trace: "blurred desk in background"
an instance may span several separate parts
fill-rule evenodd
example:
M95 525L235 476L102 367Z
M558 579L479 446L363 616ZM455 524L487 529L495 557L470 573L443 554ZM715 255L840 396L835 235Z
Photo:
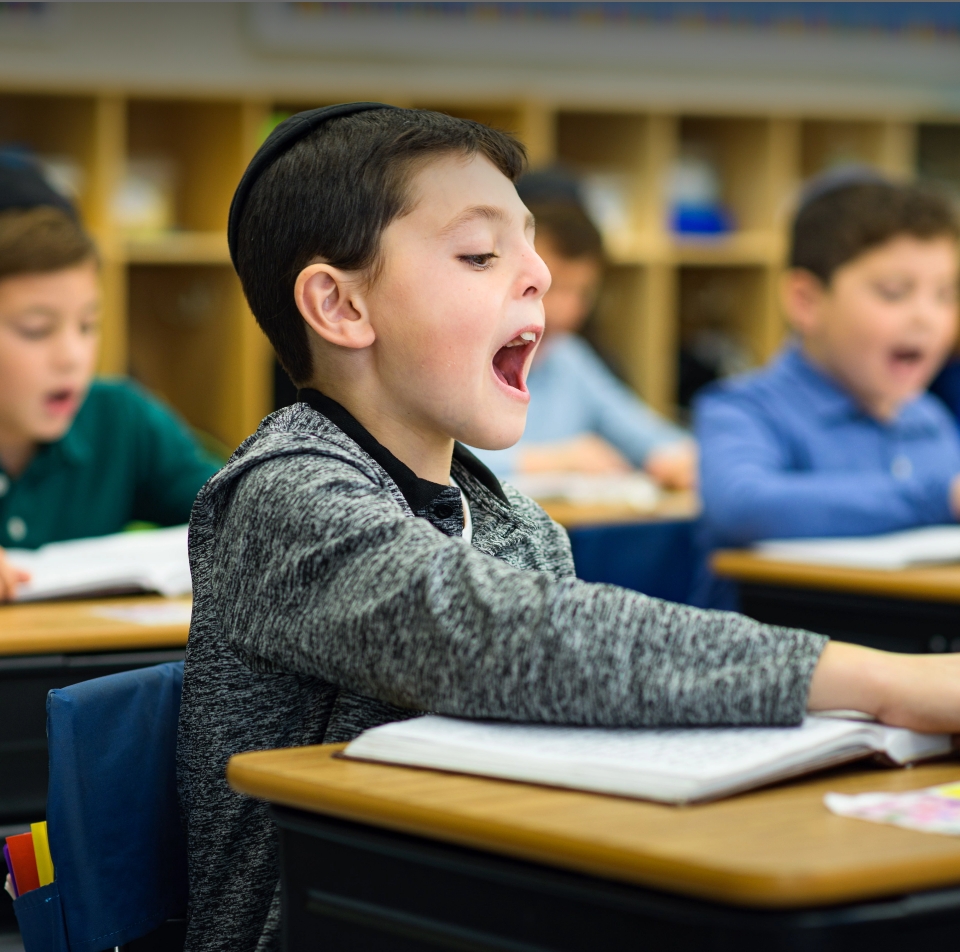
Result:
M578 504L547 499L540 503L549 515L568 530L578 577L586 581L614 584L672 601L686 602L692 584L695 565L694 528L700 509L699 497L694 492L670 492L664 494L655 510L645 511L622 505Z
M191 602L190 598L169 599L153 596L72 601L27 603L0 606L0 825L43 819L45 810L47 779L46 698L48 691L100 676L183 658L188 633Z
M776 560L759 556L748 550L718 550L710 563L715 574L738 583L741 612L765 623L804 628L842 640L888 650L914 653L960 651L960 565L916 567L899 570L864 569Z

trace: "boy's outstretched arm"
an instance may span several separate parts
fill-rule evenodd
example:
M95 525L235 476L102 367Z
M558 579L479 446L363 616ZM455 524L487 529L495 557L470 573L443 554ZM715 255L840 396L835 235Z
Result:
M873 715L886 724L922 731L955 733L960 731L960 654L927 656L895 654L838 642L831 642L823 650L810 683L808 706L811 711L841 709L862 711Z

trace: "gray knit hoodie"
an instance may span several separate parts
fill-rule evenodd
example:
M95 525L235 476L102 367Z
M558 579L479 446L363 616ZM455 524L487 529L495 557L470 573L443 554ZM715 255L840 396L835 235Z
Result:
M186 660L178 754L179 788L189 841L190 911L186 952L277 950L279 946L278 872L274 832L263 803L232 793L224 780L225 762L236 752L347 740L371 726L426 710L470 717L599 725L728 724L792 724L804 713L810 677L826 639L810 633L764 626L736 614L701 611L575 578L567 535L533 502L497 480L459 445L450 472L469 500L473 521L472 545L461 538L463 512L458 488L422 481L369 435L344 409L315 391L302 391L300 403L269 416L198 495L191 522L190 551L195 600Z

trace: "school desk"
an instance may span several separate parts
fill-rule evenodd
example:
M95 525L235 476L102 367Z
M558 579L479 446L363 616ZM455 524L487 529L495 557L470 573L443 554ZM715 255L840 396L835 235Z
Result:
M745 550L722 550L714 554L711 564L715 574L738 583L741 611L766 623L806 628L843 640L889 650L922 653L960 650L960 565L914 567L902 570L873 570L809 564L767 559Z
M834 816L821 803L826 791L907 790L960 779L960 763L947 762L906 771L856 766L705 805L679 807L512 782L337 759L343 744L239 754L228 763L227 778L233 789L269 801L279 832L285 948L289 952L338 948L402 952L432 949L527 952L762 950L907 949L955 939L960 927L960 837L926 834Z
M673 601L686 601L691 587L695 568L694 527L700 506L696 494L689 492L671 492L664 494L656 510L645 512L623 506L599 505L582 505L549 500L540 503L549 515L568 530L578 577L588 581L614 584Z
M0 605L0 825L42 819L46 807L47 753L45 728L46 696L49 690L115 672L182 658L188 631L189 599L168 599L154 596Z

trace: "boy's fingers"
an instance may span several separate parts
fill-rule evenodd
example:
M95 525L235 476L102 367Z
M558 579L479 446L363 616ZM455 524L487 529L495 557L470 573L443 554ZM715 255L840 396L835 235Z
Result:
M18 585L30 579L29 573L12 565L0 553L0 601L11 601L15 596Z

